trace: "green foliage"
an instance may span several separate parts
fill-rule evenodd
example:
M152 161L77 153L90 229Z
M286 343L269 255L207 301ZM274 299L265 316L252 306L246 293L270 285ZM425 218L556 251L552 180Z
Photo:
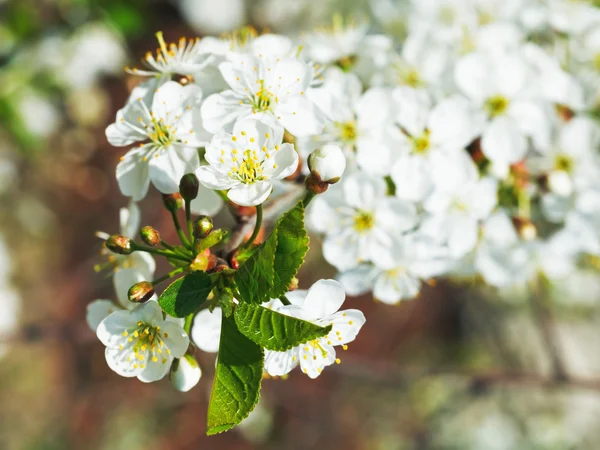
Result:
M234 278L241 296L239 300L250 303L259 304L269 300L269 293L273 286L274 272L274 263L276 247L277 243L276 239L277 229L275 229L269 239L260 246L236 272Z
M212 435L226 431L245 419L255 406L259 398L263 369L263 351L261 347L244 336L237 328L233 317L228 318L224 316L222 324L217 366L208 410L207 435Z
M235 321L240 332L250 339L268 350L279 351L284 351L313 339L324 336L331 331L331 325L324 327L299 319L281 314L263 307L244 303L240 303L234 313Z
M226 317L230 317L233 312L233 294L230 288L225 287L219 291L217 301L223 312Z
M304 226L304 206L300 201L296 206L281 217L270 236L239 268L234 278L241 296L240 300L248 303L259 304L282 295L286 293L292 280L296 275L308 250L309 239Z
M270 298L278 298L286 293L289 289L290 284L304 261L305 256L309 248L309 238L306 230L304 226L304 216L305 214L303 202L301 200L296 206L281 217L276 226L276 230L277 248L275 254L274 269L274 278L273 287L269 295Z
M162 309L168 314L174 317L182 318L196 311L207 298L211 291L213 283L210 276L204 272L198 271L189 274L176 280L164 290L158 301Z

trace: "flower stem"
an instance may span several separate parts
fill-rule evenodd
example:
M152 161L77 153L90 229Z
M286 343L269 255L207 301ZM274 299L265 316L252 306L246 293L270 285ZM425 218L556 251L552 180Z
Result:
M168 250L157 249L155 248L143 246L136 243L132 243L134 251L140 251L149 253L162 256L169 258L178 259L183 261L190 262L190 258L180 255Z
M303 200L304 207L306 208L312 200L316 195L314 192L308 191L307 191L305 196Z
M291 304L291 303L285 295L283 295L278 299L286 306L290 306Z
M172 211L171 213L173 221L175 228L180 240L184 246L191 249L191 245L180 225L178 217L176 211Z
M248 241L240 246L240 249L251 247L253 243L257 238L259 233L262 226L263 216L263 208L262 204L256 205L256 221L255 226L253 232Z
M187 269L186 267L180 267L156 279L152 282L152 285L155 286L164 281L180 273L181 273Z
M191 218L191 200L186 199L185 202L185 206L186 220L188 229L189 239L193 249L194 238L193 231L193 226Z
M190 336L191 328L192 328L193 320L195 316L195 313L192 313L187 316L186 316L183 328L187 335Z

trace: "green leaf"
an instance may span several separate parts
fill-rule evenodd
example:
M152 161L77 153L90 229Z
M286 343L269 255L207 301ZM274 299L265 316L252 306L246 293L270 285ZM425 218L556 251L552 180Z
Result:
M204 272L198 271L189 274L176 280L164 290L158 300L161 307L166 313L174 317L182 318L196 311L202 304L206 300L212 289L212 281L209 275Z
M228 318L223 316L217 366L208 410L207 435L212 435L226 431L245 419L258 402L263 371L264 355L261 347L244 336L237 328L233 317Z
M324 336L331 331L332 326L322 327L309 322L282 314L263 307L241 303L237 307L234 314L236 323L240 332L250 339L266 349L276 351L284 351L316 338Z
M239 300L249 303L259 304L270 299L269 295L273 285L275 252L277 244L277 230L275 229L271 235L239 268L235 274L234 279L241 297Z
M224 287L226 288L221 289L218 294L216 299L223 312L226 317L230 317L233 312L233 294L230 288Z
M305 214L303 202L301 200L295 207L283 215L279 220L275 228L274 232L268 239L272 239L274 233L277 242L274 265L274 278L273 287L269 294L269 298L278 298L288 292L290 284L304 261L305 256L309 248L309 238L304 225L304 216Z

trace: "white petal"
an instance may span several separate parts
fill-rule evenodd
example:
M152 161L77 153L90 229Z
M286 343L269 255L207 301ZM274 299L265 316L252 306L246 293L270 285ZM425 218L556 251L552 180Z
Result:
M199 349L205 352L213 353L217 352L219 348L222 319L222 310L218 307L211 311L207 309L202 310L195 316L193 325L191 331L191 335L193 342L197 345Z
M413 277L406 273L402 273L397 275L389 275L386 273L382 273L380 277L377 278L373 291L374 298L386 304L395 304L404 299L414 298L419 292L421 281Z
M377 227L382 227L384 230L392 232L403 232L412 229L416 224L418 219L417 212L415 205L408 201L396 198L386 197L378 205L375 212L376 223Z
M354 309L339 311L326 319L332 324L332 329L328 336L332 343L332 345L343 345L354 341L360 330L366 321L364 314L361 311Z
M139 229L141 218L141 212L139 206L131 200L127 208L121 208L119 212L120 222L120 226L121 234L127 237L134 238Z
M121 376L126 377L136 377L143 369L138 366L134 367L135 362L132 360L130 351L122 351L117 348L113 348L107 347L105 350L105 357L109 368ZM130 361L126 360L130 357Z
M275 152L270 159L265 160L264 175L272 179L282 179L292 174L297 170L299 162L299 158L297 153L294 149L293 145L285 143L281 145L280 149Z
M144 159L148 148L144 148L134 149L128 152L118 164L116 170L116 175L120 190L123 195L131 197L133 201L139 201L143 199L147 193L150 181L148 175L148 164Z
M239 184L239 182L232 179L218 170L211 166L202 166L197 169L195 173L199 180L206 188L214 190L224 190L229 189Z
M316 105L305 96L299 95L285 100L285 102L278 105L274 112L282 126L295 136L303 136L316 135L322 131L325 124L324 115Z
M255 206L264 203L269 196L272 190L272 184L268 180L247 185L241 184L230 189L228 193L228 198L235 203L241 206Z
M512 164L520 161L524 156L527 150L527 143L525 138L519 130L517 124L507 117L498 117L489 124L484 131L481 143L483 152L488 158L494 162L507 163Z
M309 320L319 319L330 315L339 310L345 299L345 291L342 285L337 281L329 279L316 281L308 291L303 308L307 312Z
M181 326L175 322L165 321L160 330L165 344L171 352L171 356L178 358L182 357L188 349L189 343L189 338Z
M407 154L402 154L389 172L396 187L396 196L402 199L413 201L422 201L430 191L432 186L430 165L426 159L417 155Z
M170 372L170 380L173 386L180 392L187 392L197 385L201 377L202 371L196 360L191 355L185 355L184 357L178 360L177 368Z
M370 265L364 264L352 269L348 270L338 274L336 278L344 287L347 295L356 297L364 294L368 292L372 289L373 279L372 275L373 269Z
M122 333L133 325L134 323L130 315L129 311L122 310L114 312L105 318L98 326L96 330L97 335L100 341L107 347L118 347L123 338Z
M198 195L191 203L191 210L193 214L213 216L219 212L223 205L223 200L213 190L206 188L202 183L199 187Z
M316 348L311 345L307 344L299 346L299 359L301 368L303 372L313 379L319 376L324 368L334 363L336 358L336 354L335 350L332 346L327 344L325 339L319 339L320 347Z
M172 355L159 355L158 361L154 361L150 358L151 359L145 361L145 366L141 372L136 377L141 381L147 383L158 381L162 379L168 372L171 366L173 359Z
M149 176L153 184L161 193L168 194L178 192L180 179L187 173L190 173L199 168L199 159L197 151L195 148L173 145L171 147L150 156L149 167Z
M201 115L204 126L209 132L214 133L224 130L231 131L236 120L250 116L252 112L250 105L240 103L241 98L232 91L226 91L221 93L209 96L203 103L201 107Z
M86 320L89 326L93 331L97 330L99 324L107 317L114 312L122 309L109 300L96 300L87 305Z
M266 351L265 354L264 370L271 376L281 376L288 373L298 365L298 358L297 356L298 352L297 347L284 352Z

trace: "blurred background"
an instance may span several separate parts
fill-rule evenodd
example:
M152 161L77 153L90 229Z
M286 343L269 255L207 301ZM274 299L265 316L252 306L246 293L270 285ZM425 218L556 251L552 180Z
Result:
M204 433L215 356L200 355L204 374L200 384L186 395L173 390L167 380L150 385L119 377L106 366L103 347L85 324L85 306L94 299L114 297L110 277L93 269L101 261L101 244L94 231L118 231L118 210L128 202L119 192L113 172L122 152L108 145L103 132L137 80L122 71L155 46L154 32L162 29L168 42L183 36L218 34L246 24L294 36L321 23L330 23L333 12L378 21L368 1L283 0L0 0L0 449L48 450L55 449L318 449L557 449L596 449L600 440L600 280L595 273L583 271L541 294L543 311L533 308L526 291L499 292L484 287L444 282L424 288L418 299L387 307L366 297L349 299L345 305L363 310L368 320L357 341L340 356L343 364L331 366L314 382L296 370L287 380L264 380L262 401L246 422L227 434L207 438ZM335 273L319 256L317 238L301 277L301 288ZM167 230L168 219L154 190L143 203L143 223ZM387 16L385 29L401 38L403 31Z

